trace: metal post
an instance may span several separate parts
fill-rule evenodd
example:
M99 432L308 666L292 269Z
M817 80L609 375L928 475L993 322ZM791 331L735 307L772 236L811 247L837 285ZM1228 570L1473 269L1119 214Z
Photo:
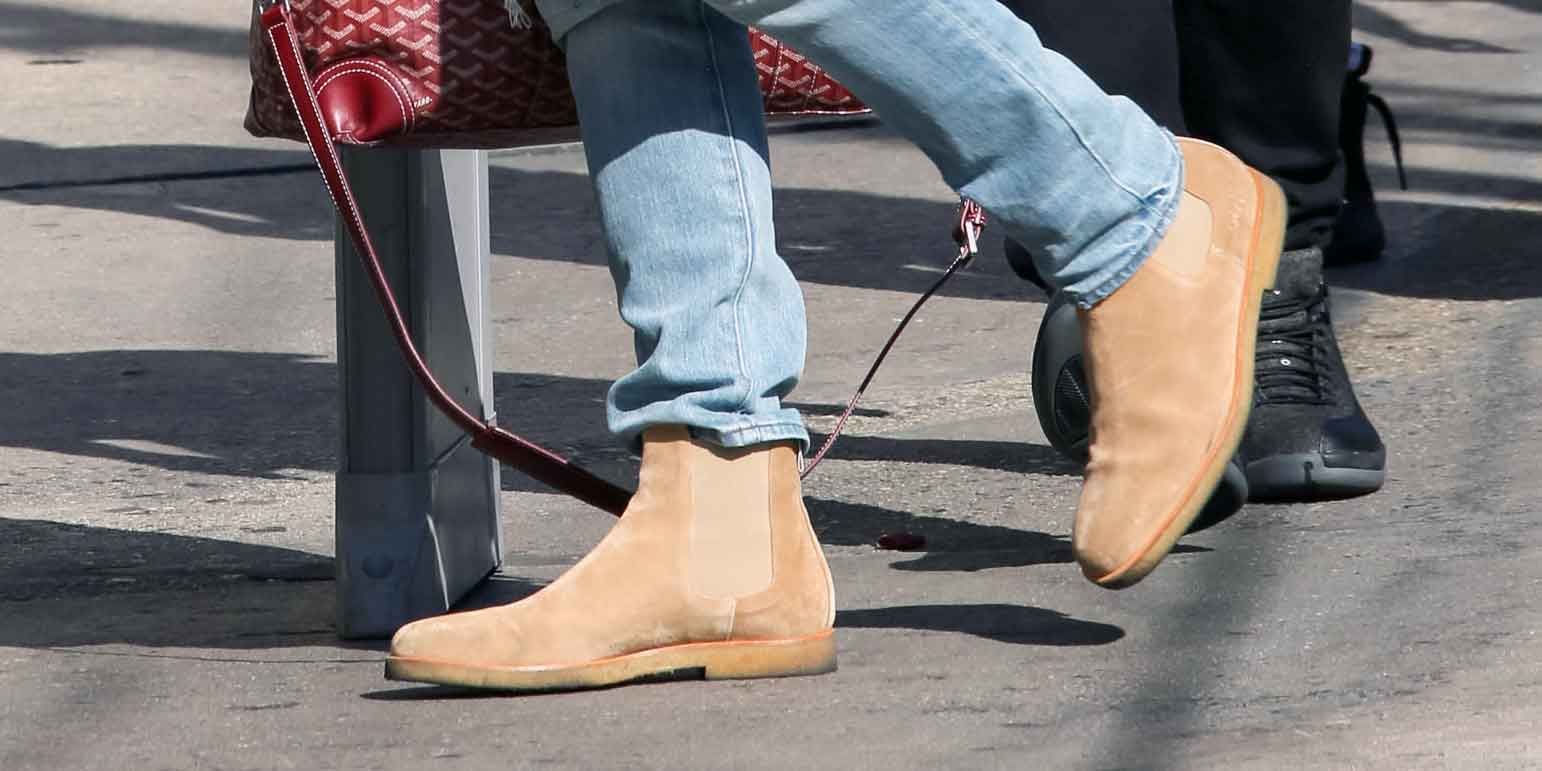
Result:
M386 637L407 621L444 612L502 564L498 464L471 448L459 430L429 405L401 360L358 258L341 228L335 238L341 446L336 491L336 538L339 634L346 638ZM484 151L369 150L344 150L343 161L358 196L360 209L421 351L449 391L473 412L493 416L491 349L488 313L490 235L489 230L487 157Z

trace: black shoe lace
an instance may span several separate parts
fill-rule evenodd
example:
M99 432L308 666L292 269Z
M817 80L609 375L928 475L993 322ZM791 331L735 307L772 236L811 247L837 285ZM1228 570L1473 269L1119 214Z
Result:
M1402 146L1397 125L1389 105L1382 97L1371 90L1370 85L1363 80L1370 70L1374 52L1370 46L1357 43L1351 43L1351 70L1348 77L1360 84L1365 102L1378 113L1386 130L1393 155L1401 189L1408 190L1408 185L1402 155Z
M1408 190L1408 185L1402 155L1402 146L1396 122L1389 106L1385 100L1377 94L1367 91L1365 95L1366 101L1380 116L1388 136L1401 189Z
M1329 323L1325 306L1326 288L1321 287L1310 295L1294 295L1271 290L1264 296L1255 353L1256 401L1261 404L1332 404L1331 381L1324 373L1329 354L1325 346L1325 327Z

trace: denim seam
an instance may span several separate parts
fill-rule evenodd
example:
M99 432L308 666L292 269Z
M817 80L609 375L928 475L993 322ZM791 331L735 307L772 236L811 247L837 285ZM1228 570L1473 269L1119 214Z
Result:
M1024 85L1039 96L1062 122L1081 146L1117 188L1134 199L1147 212L1154 213L1146 197L1132 189L1114 174L1105 161L1089 144L1058 103L1054 100L1029 77L1019 69L1013 61L1003 55L989 40L976 34L972 25L953 11L948 3L938 3L938 7L946 13L974 40L1001 65L1021 80Z
M769 423L750 423L736 428L715 430L718 436L726 446L747 446L753 444L773 441L796 440L802 443L807 443L807 428L799 422L779 421ZM733 441L747 436L751 441L746 444L738 444Z
M755 224L750 214L749 199L731 110L726 97L727 88L723 82L723 70L719 59L714 36L707 16L708 8L705 3L697 3L697 13L699 22L707 43L707 52L713 68L717 89L717 97L726 127L728 148L740 206L740 214L744 221L745 253L744 269L731 302L733 318L736 361L743 390L737 401L737 410L749 410L752 395L755 391L745 360L742 326L742 298L753 271L755 259Z

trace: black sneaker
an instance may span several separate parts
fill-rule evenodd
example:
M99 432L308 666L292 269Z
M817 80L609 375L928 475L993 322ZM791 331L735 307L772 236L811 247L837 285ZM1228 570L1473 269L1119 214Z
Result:
M1379 216L1365 161L1364 136L1369 108L1377 111L1388 134L1401 187L1406 190L1407 183L1402 160L1401 144L1395 121L1388 105L1363 79L1370 69L1373 53L1371 47L1356 43L1350 49L1349 66L1341 96L1339 141L1346 172L1344 200L1335 226L1332 240L1325 250L1324 256L1326 265L1335 266L1374 260L1380 257L1386 246L1385 229Z
M1037 335L1031 366L1031 387L1035 409L1042 429L1053 447L1064 455L1082 464L1087 463L1091 417L1091 402L1082 357L1082 338L1074 304L1052 297ZM1249 498L1247 478L1238 457L1234 457L1226 469L1215 490L1187 532L1194 533L1220 523L1239 511Z
M1281 259L1276 287L1264 296L1256 346L1254 403L1242 447L1251 499L1305 501L1350 497L1374 492L1384 484L1386 451L1378 434L1357 401L1343 362L1329 315L1328 291L1322 277L1322 252L1317 248L1286 252Z

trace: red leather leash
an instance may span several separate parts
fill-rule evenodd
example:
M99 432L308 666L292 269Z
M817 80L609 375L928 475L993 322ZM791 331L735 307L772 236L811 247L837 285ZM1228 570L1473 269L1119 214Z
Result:
M475 416L456 401L435 378L416 347L363 222L331 136L325 124L284 3L280 2L262 11L261 27L280 65L288 91L329 194L360 257L406 363L432 403L472 438L472 446L544 483L618 516L623 512L632 494L539 446Z
M312 80L305 66L285 0L275 0L261 11L260 26L279 64L289 96L332 201L361 260L386 317L389 326L409 368L431 402L470 436L472 446L552 487L619 517L633 494L601 478L554 453L472 414L453 398L438 381L417 349L362 219L336 149L336 143L322 115ZM977 252L978 235L984 224L984 214L975 202L964 200L954 238L960 243L960 254L941 279L918 300L888 340L829 437L802 473L806 476L828 452L899 335L927 299Z
M829 435L814 455L801 465L800 478L806 478L824 458L839 437L848 419L852 415L883 362L901 334L927 300L937 292L955 273L969 262L978 251L978 239L986 221L983 209L972 200L962 199L959 211L959 220L952 235L960 248L957 256L941 277L924 293L920 296L897 326L880 351Z

